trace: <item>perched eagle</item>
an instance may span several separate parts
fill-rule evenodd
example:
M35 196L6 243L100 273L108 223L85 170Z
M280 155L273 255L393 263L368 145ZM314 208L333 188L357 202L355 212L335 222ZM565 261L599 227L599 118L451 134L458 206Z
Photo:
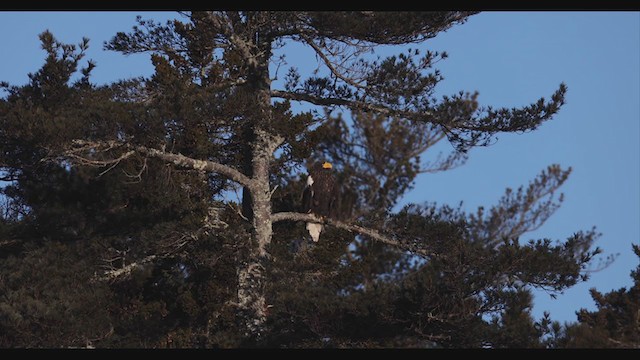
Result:
M332 170L332 164L328 162L315 164L310 170L302 198L303 212L314 214L323 218L327 217L334 218L336 209L336 202L338 194L335 177ZM315 243L318 240L324 225L316 223L307 223L306 227Z

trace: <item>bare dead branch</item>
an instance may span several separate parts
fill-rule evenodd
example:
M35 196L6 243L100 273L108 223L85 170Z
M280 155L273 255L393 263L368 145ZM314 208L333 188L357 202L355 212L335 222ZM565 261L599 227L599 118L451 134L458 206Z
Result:
M136 153L133 150L126 152L117 158L108 160L97 160L91 159L77 155L72 149L64 154L74 159L83 165L98 167L108 167L107 169L98 174L98 178L118 165L121 161L126 159Z
M139 171L135 174L130 174L123 170L123 173L128 177L133 179L135 179L128 183L137 183L141 181L142 179L142 174L147 168L147 157L145 157L144 160L143 165Z
M245 216L242 213L242 211L239 206L229 203L227 205L237 214L238 214L243 220L248 221L250 220Z
M163 251L156 254L152 254L124 266L124 257L119 257L103 260L109 264L110 270L104 271L101 275L96 274L93 280L102 281L116 281L127 277L135 270L145 265L174 255L184 249L186 245L196 241L203 235L208 234L211 229L225 228L229 225L219 219L218 214L219 208L210 207L207 215L203 221L204 226L191 233L183 233L180 237L173 241L168 245L164 247ZM110 263L118 260L123 260L123 266L115 270Z
M139 145L134 145L113 141L108 141L98 142L82 140L74 140L72 144L81 148L79 149L73 149L66 152L66 155L75 159L82 164L93 166L101 166L110 165L132 155L136 152L151 157L158 158L162 160L173 164L179 167L201 171L217 173L224 175L237 182L248 187L253 187L253 181L248 177L237 170L222 164L207 160L201 160L195 159L179 154L172 153ZM118 147L122 147L132 149L116 159L110 160L94 160L78 155L79 150L97 149L104 151Z
M239 183L246 186L251 187L253 183L251 179L237 170L225 165L206 160L201 160L195 159L179 154L170 153L142 146L135 146L135 150L151 157L155 157L171 163L177 166L208 172L212 172L222 174Z
M15 239L11 239L13 240L0 240L0 248L7 246L12 246L18 243L19 241Z
M373 229L366 228L358 225L349 224L339 221L331 219L321 219L312 214L289 212L280 212L278 213L272 214L271 219L273 223L281 221L297 221L327 224L351 232L355 232L369 237L377 241L400 248L404 249L407 247L396 240L384 235ZM433 256L434 254L422 249L416 249L415 252L421 255L428 256Z
M158 257L155 255L149 255L142 259L131 263L121 268L114 270L106 271L101 275L96 275L95 278L96 280L107 281L112 281L129 275L136 269L155 260Z
M231 202L227 203L227 206L240 216L243 220L248 221L250 220L243 214L242 215L242 210L237 204L241 203L242 202L241 197L238 193L238 189L237 186L233 186L233 190L236 197L236 203Z
M244 78L238 78L238 79L221 82L216 83L209 86L214 90L219 91L245 84L248 81Z
M610 337L608 337L607 340L617 345L618 345L618 347L630 349L636 348L636 349L640 348L640 343L635 343L637 344L632 343L628 343L619 341L614 339Z

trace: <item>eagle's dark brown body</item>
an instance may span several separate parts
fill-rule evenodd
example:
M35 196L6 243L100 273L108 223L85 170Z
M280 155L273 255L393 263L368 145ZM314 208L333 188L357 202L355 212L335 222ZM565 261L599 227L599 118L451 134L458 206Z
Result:
M303 211L326 217L332 216L333 210L335 203L335 195L336 191L335 187L335 178L331 169L325 169L321 167L318 169L312 169L309 175L312 179L308 179L303 195Z
M324 168L322 163L318 163L310 169L306 187L303 192L302 207L303 212L314 214L318 216L331 218L335 217L336 203L338 192L335 177L331 168ZM322 225L318 224L308 223L307 227L314 241L318 241L319 234L322 230Z

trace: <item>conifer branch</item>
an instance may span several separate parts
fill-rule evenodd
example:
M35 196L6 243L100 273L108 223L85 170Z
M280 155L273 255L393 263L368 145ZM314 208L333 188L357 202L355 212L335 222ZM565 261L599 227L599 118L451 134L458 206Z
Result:
M108 166L127 158L136 153L151 157L157 158L180 167L190 169L207 172L217 173L226 176L242 185L251 187L253 183L251 179L237 170L222 164L207 160L201 160L188 157L184 155L167 152L163 150L151 148L145 146L113 141L88 141L79 139L72 142L74 148L67 150L64 154L82 164L92 166ZM92 149L102 151L118 148L118 146L129 150L116 159L106 160L95 160L79 154Z
M271 219L273 223L281 221L297 221L318 223L330 225L340 229L346 230L350 232L355 232L369 237L377 241L403 249L410 250L418 254L425 256L434 256L434 254L423 249L407 249L408 247L400 242L373 229L367 228L357 225L345 223L344 222L327 218L323 219L319 218L312 214L299 213L293 212L280 212L272 214Z

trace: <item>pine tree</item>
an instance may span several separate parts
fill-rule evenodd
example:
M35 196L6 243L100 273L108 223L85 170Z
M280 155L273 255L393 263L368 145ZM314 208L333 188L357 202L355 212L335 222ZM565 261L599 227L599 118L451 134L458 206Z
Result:
M623 288L604 294L593 288L589 291L597 307L597 311L589 311L583 308L576 312L578 322L561 326L557 324L549 331L554 335L550 346L557 347L580 348L640 348L640 266L630 273L634 283L629 289ZM633 244L632 248L635 254L640 258L640 246Z
M72 82L89 41L77 47L58 43L48 31L40 37L48 56L42 69L23 87L4 85L9 94L0 103L1 167L12 184L3 191L20 214L2 229L18 241L11 248L12 259L31 259L34 246L47 256L86 257L81 273L88 291L97 287L107 294L91 304L104 311L98 328L88 318L69 334L45 341L25 333L1 339L7 346L94 345L102 346L189 347L281 346L286 347L359 346L538 347L541 333L528 314L531 286L558 292L586 278L583 270L600 250L592 248L596 230L578 232L561 244L544 239L520 243L520 236L540 226L563 201L555 194L571 172L552 164L526 187L508 191L495 207L471 214L446 206L410 204L398 212L392 211L419 174L448 170L465 162L469 148L488 144L498 132L531 132L559 111L567 88L562 83L550 99L513 109L480 106L475 92L436 98L434 88L444 77L432 67L447 54L411 49L381 60L365 56L381 45L420 44L473 15L465 12L188 12L186 22L172 21L162 24L140 19L131 33L118 33L105 47L125 54L149 52L155 69L153 76L98 86L90 83L91 61ZM341 185L340 219L321 219L297 212L304 182L300 170L318 159L332 161ZM312 74L305 78L292 66L282 88L275 88L268 68L276 50L287 42L299 42L312 48L327 75ZM19 293L20 281L0 284L5 291L21 298L0 303L6 333L29 324L18 321L21 312L15 304L41 295ZM451 154L425 163L425 154L443 139L454 145ZM302 222L326 223L320 243L308 243ZM307 103L325 111L293 111L291 101ZM18 271L18 260L3 265L2 273ZM53 260L38 268L57 277ZM59 286L67 297L72 283ZM79 298L71 307L85 308ZM230 201L233 191L243 198Z

